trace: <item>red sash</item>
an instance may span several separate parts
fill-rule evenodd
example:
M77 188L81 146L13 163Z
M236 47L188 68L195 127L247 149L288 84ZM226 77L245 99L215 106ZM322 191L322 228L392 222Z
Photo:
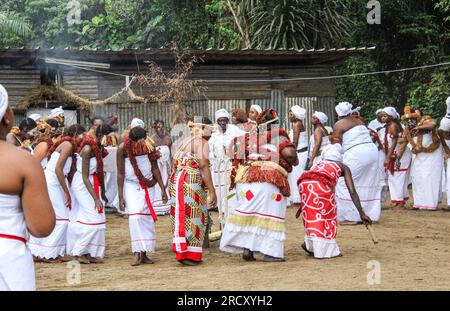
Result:
M0 238L6 239L15 240L22 242L23 242L25 245L27 241L24 238L16 236L4 234L0 234Z
M140 183L141 184L139 184L144 191L145 193L145 199L148 206L150 212L155 223L157 221L157 217L152 205L151 202L149 195L148 188L144 185Z
M93 183L94 191L97 196L98 199L100 199L100 185L97 173L94 173L93 176ZM99 214L102 214L103 212L103 207L102 204L98 211Z

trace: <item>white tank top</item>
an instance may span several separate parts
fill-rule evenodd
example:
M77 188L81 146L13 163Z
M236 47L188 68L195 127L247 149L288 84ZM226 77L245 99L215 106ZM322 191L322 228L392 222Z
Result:
M327 135L326 137L324 132L324 136L322 138L321 147L320 145L319 151L321 151L330 143L329 138ZM314 148L315 144L315 140L314 135L313 133L310 137L310 152L312 152Z
M56 152L53 152L46 166L46 170L54 173L56 168L56 165L59 159L60 155L60 153L55 151ZM67 159L63 169L64 176L66 176L69 174L72 163L72 158L70 155Z
M342 145L344 152L357 145L368 143L373 143L369 131L367 127L363 125L359 125L352 128L343 134L343 139Z
M296 148L298 150L302 149L308 146L307 134L306 131L302 131L304 132L300 132L298 142L298 144ZM293 138L294 138L293 134L293 130L291 129L289 133L290 140L293 142Z
M21 205L21 201L19 195L10 195L0 194L0 234L9 235L19 237L28 240L28 233L23 212Z
M96 174L97 166L97 162L95 157L94 157L90 159L89 172L90 175L93 175L95 172ZM77 156L77 173L78 171L81 175L82 173L82 158L78 153Z
M143 155L139 156L136 156L136 161L141 172L144 177L150 180L153 178L151 164L149 160L148 155ZM137 182L138 183L139 181L137 177L134 172L134 170L129 159L130 158L125 158L125 179L129 181Z

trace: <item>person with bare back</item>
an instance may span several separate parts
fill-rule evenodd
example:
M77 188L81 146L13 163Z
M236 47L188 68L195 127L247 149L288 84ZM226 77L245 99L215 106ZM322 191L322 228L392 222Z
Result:
M215 206L217 202L216 192L212 180L209 158L209 145L207 139L211 134L214 127L209 119L204 117L200 123L189 122L190 135L182 141L175 155L174 153L172 174L170 178L169 189L172 199L170 217L171 217L173 237L172 251L176 254L176 259L181 263L185 265L198 265L202 260L202 244L206 233L207 219L207 207Z
M20 150L12 144L6 142L6 137L13 125L13 111L9 105L7 91L0 85L0 210L0 291L12 290L16 291L35 290L35 273L32 255L27 245L28 234L43 238L51 234L55 225L55 216L46 186L44 174L39 162L28 153Z
M338 120L335 124L333 130L333 137L336 142L342 144L343 154L343 163L348 166L352 174L355 188L360 198L362 208L365 213L374 223L380 219L381 209L381 199L380 182L378 163L379 159L378 150L372 139L369 131L364 122L357 118L352 117L352 113L355 111L352 104L348 102L341 102L335 108L338 116ZM352 224L361 223L361 218L359 213L353 202L344 179L341 178L336 187L336 196L338 217L338 221L344 224Z

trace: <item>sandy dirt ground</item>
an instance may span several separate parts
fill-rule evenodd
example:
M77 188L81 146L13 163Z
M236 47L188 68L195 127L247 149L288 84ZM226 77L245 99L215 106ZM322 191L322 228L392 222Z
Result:
M204 251L204 264L196 267L183 266L176 262L171 251L171 236L169 216L161 216L157 224L158 243L156 253L150 255L156 264L131 267L131 256L128 221L117 214L108 215L105 264L82 265L80 283L75 285L67 282L75 271L71 263L46 264L36 263L36 274L38 290L196 290L450 290L450 212L408 211L383 210L381 222L373 226L380 241L377 245L373 245L365 226L339 226L338 242L344 257L327 260L315 260L307 255L299 248L304 236L302 223L295 218L295 211L291 207L287 212L287 240L285 246L286 263L244 262L240 256L223 253L218 249L218 242L211 243L211 248ZM380 285L374 277L378 267L380 272Z

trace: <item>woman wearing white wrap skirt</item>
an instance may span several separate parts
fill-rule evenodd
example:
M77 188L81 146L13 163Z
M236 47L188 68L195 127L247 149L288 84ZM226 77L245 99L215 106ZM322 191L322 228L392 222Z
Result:
M383 108L382 117L383 122L386 123L386 132L383 138L386 152L386 158L383 165L388 173L388 179L391 201L395 209L402 209L405 205L409 198L408 186L409 176L409 171L411 160L411 152L404 137L402 125L399 123L397 111L392 107Z
M55 217L48 194L43 172L39 163L29 154L6 142L6 136L13 125L14 115L12 110L8 103L8 95L5 89L0 84L0 155L0 210L0 291L26 291L35 290L35 274L32 256L27 244L28 233L41 238L48 236L53 230L55 223Z
M430 210L437 210L440 197L442 176L444 161L443 150L439 136L436 129L436 124L432 118L428 116L421 116L420 111L412 112L409 106L405 106L405 114L401 118L406 122L406 126L404 130L412 151L411 173L412 185L412 191L414 200L413 209Z
M313 114L311 122L314 127L314 133L311 135L309 144L310 148L309 162L308 165L307 170L309 170L316 164L321 160L320 156L323 149L329 144L329 140L328 133L324 126L328 120L328 117L322 112L317 112L317 111Z
M169 182L169 178L171 169L171 153L172 141L169 135L166 135L164 124L164 122L160 120L156 120L153 125L153 127L155 134L151 136L152 140L155 142L156 150L160 152L161 157L157 161L159 170L162 178L163 184L167 190ZM153 207L157 215L164 215L170 213L170 197L167 202L163 202L162 194L165 192L157 183L154 189L155 194Z
M45 175L49 194L56 217L56 225L51 235L45 238L40 238L30 237L29 245L33 255L38 261L50 262L57 262L67 254L67 230L69 222L69 214L72 204L68 185L75 171L75 166L72 164L75 159L75 152L85 130L81 125L72 125L61 139L51 147L48 153L48 161L45 171Z
M306 109L303 108L295 104L291 109L289 116L289 120L293 123L293 129L289 132L289 137L293 144L296 146L299 164L293 167L292 172L288 175L288 179L289 183L291 189L296 189L297 185L297 181L305 169L306 164L308 156L308 140L306 131L303 122L306 117ZM291 191L291 195L289 198L288 206L295 204L300 204L300 196L298 191Z
M72 184L72 190L74 194L78 211L77 212L75 222L70 228L68 235L68 244L70 244L70 255L74 256L81 263L101 263L104 256L105 246L105 237L106 221L103 202L107 202L105 191L103 165L103 159L107 154L103 147L98 145L104 135L108 135L112 130L110 126L106 124L102 124L96 130L96 134L97 140L94 141L90 136L84 135L83 140L79 146L77 158L77 170L74 176Z
M361 120L352 117L353 109L352 103L342 102L337 105L335 109L340 120L334 125L333 133L333 137L337 143L342 142L343 153L343 163L350 168L356 190L359 195L362 207L366 215L373 221L379 221L381 213L380 197L381 193L380 189L378 159L378 150L373 142L368 129ZM338 217L339 222L352 224L361 222L360 216L350 197L348 189L343 178L341 178L336 187L336 197Z
M133 257L132 266L136 266L142 263L154 263L151 259L147 257L147 252L154 252L156 243L156 233L155 224L157 217L153 207L155 188L157 183L163 189L162 198L163 203L167 203L167 197L158 167L157 160L159 156L159 152L155 149L154 143L147 135L146 130L141 127L135 127L130 130L129 136L125 137L125 141L120 146L118 151L119 199L119 207L121 211L125 210L125 205L128 208L129 224Z
M108 154L104 159L105 185L105 195L108 200L108 205L107 209L114 212L114 203L118 194L117 181L117 163L116 161L119 138L115 132L113 132L108 135L105 135L103 139L102 144L105 148Z

